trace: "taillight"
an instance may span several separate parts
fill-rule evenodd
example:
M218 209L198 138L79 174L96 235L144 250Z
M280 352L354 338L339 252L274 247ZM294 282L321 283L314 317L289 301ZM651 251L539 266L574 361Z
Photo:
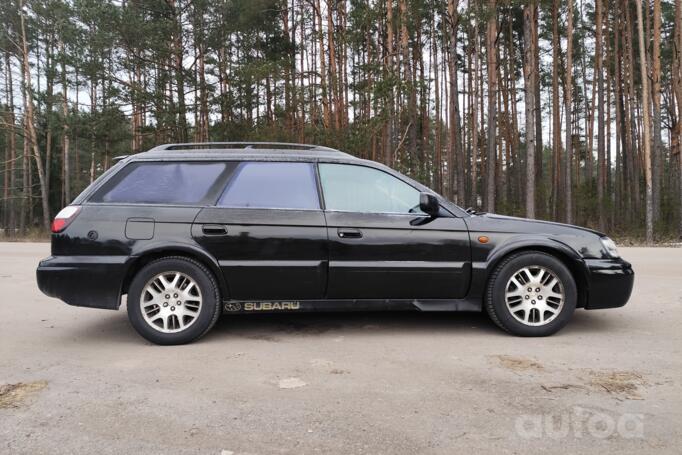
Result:
M52 223L51 228L52 233L58 233L63 231L77 216L80 211L81 207L79 206L67 206L60 211L55 217Z

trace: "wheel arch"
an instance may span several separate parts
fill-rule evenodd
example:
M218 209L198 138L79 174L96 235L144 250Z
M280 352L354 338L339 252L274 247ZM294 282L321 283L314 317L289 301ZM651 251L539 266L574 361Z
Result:
M538 239L514 243L498 250L494 250L489 257L486 272L486 286L495 268L506 258L522 252L537 251L548 254L556 258L566 266L575 280L578 293L577 303L576 307L584 307L587 300L588 292L588 271L586 266L580 255L576 251L564 244L559 242L545 239L540 240Z
M191 259L200 263L209 269L213 274L218 284L221 296L225 300L229 294L229 288L220 268L220 265L214 257L199 248L189 245L171 245L169 246L161 246L151 247L140 252L136 252L127 265L127 270L121 286L121 294L127 294L130 284L137 273L146 265L152 261L166 257L175 256L185 257Z

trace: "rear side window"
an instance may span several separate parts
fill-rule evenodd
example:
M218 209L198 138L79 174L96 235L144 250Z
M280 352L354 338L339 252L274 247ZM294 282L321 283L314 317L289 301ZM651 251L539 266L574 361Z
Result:
M93 197L90 201L97 202L126 203L190 204L206 204L212 202L207 200L216 190L213 186L222 182L221 175L227 171L227 164L218 162L145 162L143 163L133 163L127 166L103 186Z
M320 208L314 169L311 163L275 162L244 162L239 164L218 202L218 206L237 208L262 208L312 210Z

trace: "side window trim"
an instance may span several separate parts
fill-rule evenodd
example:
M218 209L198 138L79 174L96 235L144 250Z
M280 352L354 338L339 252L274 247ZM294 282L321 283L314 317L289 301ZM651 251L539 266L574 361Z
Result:
M378 215L397 216L401 216L413 218L417 218L421 217L428 218L429 216L423 213L415 213L393 212L362 212L346 210L325 209L324 211L330 213L344 213L366 215Z
M219 203L234 183L235 179L239 177L244 164L247 161L238 161L229 178L224 181L221 190L217 191L217 197L214 206L221 207Z
M209 190L205 201L204 206L211 206L216 205L221 196L225 188L229 183L232 178L233 178L238 167L239 162L235 161L220 161L226 164L225 170L216 180Z
M324 193L322 185L319 166L320 162L318 161L311 163L314 169L316 184L317 193L321 211L325 212L327 211L326 207L326 203L324 197Z

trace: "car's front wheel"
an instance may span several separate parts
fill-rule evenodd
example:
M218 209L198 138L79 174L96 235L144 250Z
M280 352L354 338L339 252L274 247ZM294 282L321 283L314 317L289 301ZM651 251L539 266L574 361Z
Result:
M570 271L559 259L546 253L538 251L524 251L507 257L495 268L488 282L485 298L485 307L492 320L503 329L517 336L547 336L555 333L566 325L575 310L577 299L577 290L575 281Z
M189 343L201 337L211 329L220 315L220 298L218 286L212 273L202 264L189 258L177 256L159 259L149 263L136 274L129 289L127 308L129 320L138 333L151 342L163 345L173 345Z

